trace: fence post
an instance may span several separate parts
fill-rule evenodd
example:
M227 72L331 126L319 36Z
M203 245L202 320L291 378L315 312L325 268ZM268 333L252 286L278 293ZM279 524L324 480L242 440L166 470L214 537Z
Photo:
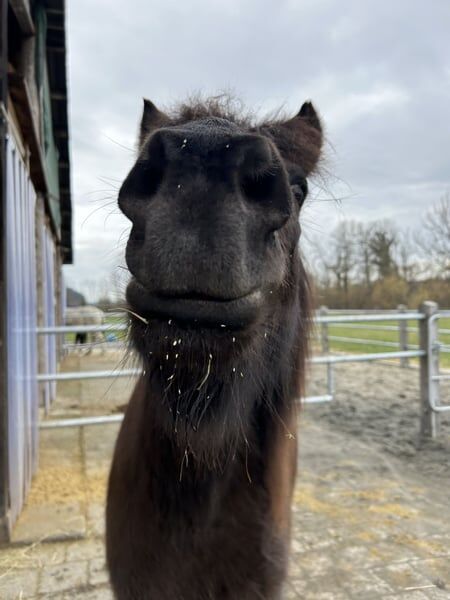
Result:
M419 321L419 331L420 349L426 352L425 356L420 357L420 394L421 412L420 433L421 437L436 437L439 427L439 414L430 407L439 405L439 381L433 379L439 372L438 322L436 318L431 318L438 313L438 306L436 302L426 301L420 305L419 311L425 315L425 319Z
M401 351L408 351L408 322L405 320L398 320L399 336L399 346ZM409 366L409 359L406 357L402 357L400 360L400 367L404 368ZM397 306L398 313L404 313L408 310L405 304L401 304Z
M321 323L321 346L322 354L326 355L329 354L329 334L328 323ZM328 362L327 367L327 391L330 396L334 396L334 366ZM320 316L326 316L328 313L328 308L325 306L321 306L319 310Z
M328 323L321 323L321 349L323 354L327 354L329 351L328 327ZM321 306L319 310L320 316L326 316L328 312L328 308L325 306Z

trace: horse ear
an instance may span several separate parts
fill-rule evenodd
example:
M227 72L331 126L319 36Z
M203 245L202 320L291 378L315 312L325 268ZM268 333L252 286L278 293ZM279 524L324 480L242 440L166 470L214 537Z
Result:
M139 149L141 149L146 139L152 131L170 123L170 118L156 107L154 103L144 97L144 104L143 113L140 126L139 139Z
M300 110L295 117L283 122L274 123L270 129L280 152L284 159L301 167L307 176L314 171L319 161L323 142L323 131L319 115L310 101L306 101L302 106Z
M322 135L322 126L318 115L311 101L306 101L302 106L296 117L301 118L309 125L317 130Z

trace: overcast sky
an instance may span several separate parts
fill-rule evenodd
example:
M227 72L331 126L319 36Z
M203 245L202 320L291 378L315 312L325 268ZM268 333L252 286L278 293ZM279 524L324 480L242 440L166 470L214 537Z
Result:
M92 297L114 287L113 278L120 274L129 222L116 209L117 188L131 166L144 95L162 108L195 92L215 93L229 89L260 114L283 106L294 114L305 99L311 99L322 116L327 136L327 169L333 174L326 191L314 190L303 220L306 235L327 235L340 219L390 219L402 227L419 228L422 214L450 188L450 0L441 0L237 0L95 0L68 1L68 50L71 129L74 265L64 268L67 283ZM329 202L332 197L342 198L341 202Z

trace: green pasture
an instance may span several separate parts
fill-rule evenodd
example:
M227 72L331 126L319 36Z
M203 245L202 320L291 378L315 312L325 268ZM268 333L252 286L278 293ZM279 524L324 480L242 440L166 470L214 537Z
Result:
M106 312L105 321L105 325L111 325L111 334L114 334L118 340L124 340L126 332L124 331L118 331L114 330L113 326L117 324L121 324L125 322L123 317L115 315L110 315ZM66 333L64 343L71 344L75 343L75 333ZM107 334L110 332L106 332L106 336Z
M364 325L364 329L350 327L354 324L328 324L328 332L329 336L333 336L357 339L369 340L363 343L329 339L329 347L331 352L366 353L386 352L399 350L401 348L388 347L376 342L393 342L398 343L399 339L398 325L398 321L381 321L377 322L360 322L355 325ZM418 331L408 331L408 349L416 349L414 346L419 344L418 335ZM450 353L446 353L442 352L440 356L441 365L445 368L450 368ZM439 329L445 329L450 330L450 318L441 318L439 321ZM440 342L450 347L450 334L440 332L439 339ZM406 325L408 329L418 329L418 321L407 321ZM396 331L377 330L377 326L396 326ZM320 325L316 325L316 336L320 335ZM318 342L316 337L315 347L320 351L320 342Z

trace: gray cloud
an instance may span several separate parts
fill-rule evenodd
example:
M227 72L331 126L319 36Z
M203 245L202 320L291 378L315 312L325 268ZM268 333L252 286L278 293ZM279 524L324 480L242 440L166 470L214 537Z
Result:
M75 266L65 268L67 280L78 287L106 278L123 260L123 233L129 225L120 214L106 215L113 209L118 186L131 165L142 96L147 96L164 107L200 89L209 94L232 88L249 106L262 113L284 106L287 111L296 111L305 98L312 98L324 119L328 136L327 167L338 179L331 178L327 189L315 191L304 218L304 230L325 235L340 218L376 219L389 218L404 227L417 227L426 208L450 188L450 138L449 134L450 108L450 3L446 0L436 0L426 5L418 0L377 1L300 0L268 1L246 0L193 0L189 2L134 0L127 2L78 0L68 5L69 59L73 175ZM343 197L341 204L326 201L333 196Z

